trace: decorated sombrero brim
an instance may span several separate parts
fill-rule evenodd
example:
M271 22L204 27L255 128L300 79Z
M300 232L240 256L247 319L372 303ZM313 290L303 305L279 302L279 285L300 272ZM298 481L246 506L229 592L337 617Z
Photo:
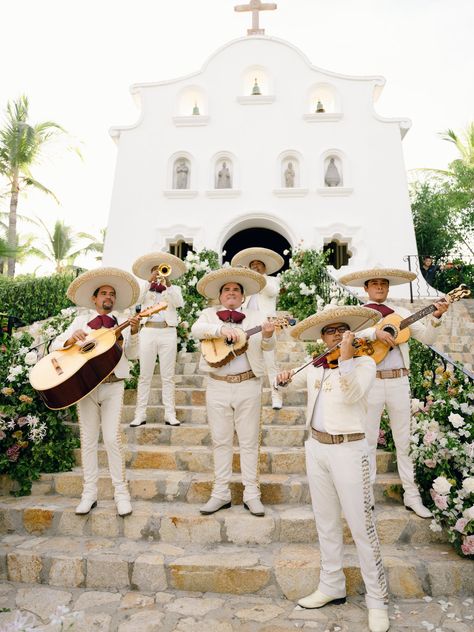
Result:
M216 270L212 271L203 276L197 284L196 289L201 295L211 299L218 299L221 287L227 283L233 282L242 285L246 296L258 293L265 287L266 283L265 276L259 273L243 267L234 267L229 266Z
M352 332L372 326L381 319L381 315L378 311L368 308L360 306L346 306L326 305L324 309L310 316L297 324L291 331L291 335L296 339L303 341L314 341L321 338L321 332L323 328L330 324L341 323L347 324Z
M391 268L375 268L373 269L358 271L347 274L339 278L339 282L342 284L357 287L363 287L366 281L376 279L385 279L389 281L389 285L398 285L412 281L416 278L416 274L407 270Z
M148 280L150 276L152 268L163 264L168 264L171 268L171 273L167 278L171 280L177 279L186 272L186 265L184 261L169 253L157 251L144 255L135 261L132 267L133 273L138 277L142 279Z
M239 265L249 267L250 263L256 260L263 262L265 265L267 274L273 274L282 268L284 264L284 258L276 252L262 247L253 247L242 250L232 257L231 264L233 266L237 266Z
M67 291L67 297L79 307L93 308L92 296L97 289L105 285L109 285L115 289L116 295L115 310L121 311L136 303L138 299L140 290L138 283L132 274L118 268L110 267L104 267L92 270L84 273L77 277L70 285Z

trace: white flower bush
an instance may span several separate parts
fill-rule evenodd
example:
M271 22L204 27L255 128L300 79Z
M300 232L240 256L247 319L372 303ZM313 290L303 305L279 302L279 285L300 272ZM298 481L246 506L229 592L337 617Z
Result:
M424 403L418 399L412 401L412 455L414 459L417 480L434 516L434 521L430 527L434 530L446 529L448 537L460 554L467 557L474 557L474 425L473 415L474 409L471 403L474 395L474 384L461 371L439 367L433 372L427 371L423 377L422 385L426 390L426 399Z

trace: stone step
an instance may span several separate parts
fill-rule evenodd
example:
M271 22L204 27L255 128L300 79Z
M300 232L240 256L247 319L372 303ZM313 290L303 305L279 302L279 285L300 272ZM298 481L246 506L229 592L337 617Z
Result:
M266 516L257 520L247 512L241 504L208 516L199 514L199 505L180 503L160 503L137 501L133 503L133 514L123 519L118 516L114 501L99 501L98 507L85 516L77 516L74 512L78 500L55 495L51 496L2 499L0 503L0 536L8 534L44 536L90 536L110 538L127 538L131 540L153 540L181 546L193 544L210 545L222 543L266 545L273 542L300 543L314 543L318 539L311 505L266 505ZM375 519L381 544L413 544L439 543L447 541L443 533L434 533L429 527L431 521L420 518L400 505L386 506L382 505L375 508ZM344 543L353 545L353 539L344 521Z
M266 424L271 423L278 425L293 425L295 424L304 425L306 418L305 406L285 406L280 410L274 410L269 406L262 406L261 419L262 423ZM187 423L193 423L201 424L206 423L207 419L206 410L205 406L191 405L180 405L176 407L176 415L179 421ZM156 423L164 421L164 407L161 405L148 405L146 413L147 421ZM135 406L131 405L124 405L122 413L122 423L128 424L134 419L135 411Z
M175 391L176 405L205 405L205 388L197 387L192 387L177 385ZM301 405L306 406L307 398L307 394L306 390L298 389L285 389L283 392L283 400L285 406ZM151 388L148 402L150 406L162 404L162 390L160 386L159 388ZM124 405L136 405L136 389L126 389L124 396ZM268 388L264 388L262 394L262 401L263 405L271 405L271 390Z
M248 544L242 546L229 543L211 546L196 544L177 546L166 542L132 541L126 538L74 537L69 536L41 537L12 534L3 537L0 547L0 578L12 582L47 584L64 588L83 587L99 590L135 590L153 592L168 590L242 594L270 594L295 600L315 590L319 576L320 558L317 544L292 544L272 543L265 546ZM407 598L421 597L427 594L448 596L474 592L474 578L470 560L460 559L447 544L416 545L381 545L381 554L386 569L388 587L392 597ZM349 596L364 592L355 545L346 545L344 559Z
M203 503L207 501L211 493L214 479L212 473L183 472L174 470L159 470L133 469L127 471L131 496L137 500L152 500L156 502L172 502ZM306 504L310 502L310 496L306 476L302 474L261 474L260 479L260 486L262 494L262 501L266 504ZM70 472L42 474L40 480L33 483L32 495L40 495L57 494L68 497L80 498L82 490L82 469L77 467ZM401 499L401 488L399 476L394 473L378 474L374 487L375 503L392 503ZM100 470L98 487L99 499L112 499L114 494L108 471ZM230 485L233 504L242 504L242 486L240 474L234 474ZM2 495L7 495L14 488L10 480L3 477L3 484L0 490Z
M125 448L125 462L127 468L138 469L173 470L195 472L213 472L213 453L211 447L200 445L144 445L128 444ZM305 472L305 454L303 446L294 447L262 446L259 455L259 463L260 473L287 474L301 474ZM395 469L391 465L393 458L391 453L380 451L378 460L380 473ZM99 462L99 467L107 467L107 454L104 446L100 445L98 450ZM233 468L234 472L240 472L240 450L235 447L233 458ZM80 449L75 449L76 462L78 466L82 465Z

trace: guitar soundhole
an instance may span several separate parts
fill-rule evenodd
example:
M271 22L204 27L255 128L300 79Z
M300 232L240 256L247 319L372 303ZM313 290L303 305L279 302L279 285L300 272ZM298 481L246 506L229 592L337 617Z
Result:
M387 332L388 333L394 338L396 338L398 334L398 329L390 325L387 325L383 327L383 331Z
M96 343L95 341L91 341L86 343L81 347L81 353L86 353L91 351L96 347Z

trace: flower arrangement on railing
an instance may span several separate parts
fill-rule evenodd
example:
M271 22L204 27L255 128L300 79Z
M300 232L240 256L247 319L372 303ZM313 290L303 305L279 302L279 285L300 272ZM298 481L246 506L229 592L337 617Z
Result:
M71 417L71 411L53 411L46 408L39 396L29 383L29 371L39 357L38 350L30 350L31 346L53 338L60 334L72 320L75 309L69 308L62 311L59 315L41 323L35 323L29 329L3 338L1 343L0 364L0 382L3 386L0 390L0 474L6 474L16 483L12 493L16 495L25 495L31 492L32 482L38 479L41 472L69 471L74 465L73 449L78 446L78 441L69 427L64 424L64 420Z
M435 516L430 528L438 532L445 528L449 539L459 554L474 559L474 383L459 370L441 365L433 370L424 370L422 385L427 391L423 402L415 397L412 401L412 454L414 459L417 482L421 487L425 502Z
M191 327L197 319L201 312L207 305L207 300L197 292L196 286L201 277L212 270L219 268L219 261L217 252L210 250L202 250L198 252L189 251L186 256L185 260L187 272L175 282L181 287L184 303L184 307L179 310L180 322L177 328L179 351L194 351L197 347L197 341L192 338L190 332Z

